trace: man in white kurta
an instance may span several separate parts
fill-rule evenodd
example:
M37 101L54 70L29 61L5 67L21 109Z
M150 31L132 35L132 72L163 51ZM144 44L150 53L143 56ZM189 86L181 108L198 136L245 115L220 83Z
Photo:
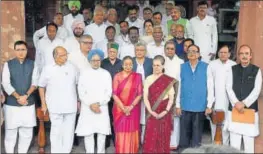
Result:
M64 40L68 37L68 32L66 28L64 27L63 22L63 17L62 13L56 13L56 15L54 17L54 22L58 27L57 34L56 36L61 39ZM36 31L35 32L33 36L34 47L35 46L36 48L38 43L40 39L40 38L45 37L47 37L47 31L46 26L45 26L40 29Z
M104 53L104 57L107 58L108 56L107 44L113 42L115 42L115 38L116 30L113 26L108 26L105 31L106 38L103 40L97 43L95 46L96 49L101 49Z
M250 47L246 45L243 45L239 48L238 53L240 64L236 65L232 67L231 71L228 72L226 84L226 88L228 96L230 101L228 114L227 119L225 126L230 133L230 145L235 148L240 150L241 148L242 138L244 145L244 151L247 153L254 153L254 140L259 134L259 123L258 104L257 100L261 91L262 81L262 74L260 68L250 63L252 56L252 51ZM244 113L244 109L254 110L254 119L253 124L251 121L246 123L239 120L237 121L233 121L232 116L232 111L235 109L240 114ZM249 115L252 117L253 115Z
M179 85L180 83L180 76L181 64L185 62L174 53L176 53L176 49L175 45L173 41L167 41L164 47L165 53L165 65L164 63L165 74L179 81ZM179 117L175 116L173 118L173 130L171 135L170 148L171 150L177 149L177 148L179 144L180 132L180 121ZM175 96L175 98L178 97L180 96ZM175 107L175 103L174 101L174 105ZM174 108L174 112L175 114L175 110Z
M38 75L38 69L34 66L34 62L26 58L27 52L27 47L25 41L17 41L14 46L14 50L15 58L5 63L4 65L2 77L2 84L4 89L7 94L7 100L4 105L5 125L5 140L4 138L5 152L8 153L14 153L16 144L18 138L18 153L27 153L33 136L33 127L36 126L35 102L34 95L30 95L37 89ZM19 134L19 137L16 135Z
M70 53L76 52L80 50L80 46L79 41L81 36L83 35L85 26L84 22L79 20L75 20L72 24L71 31L73 32L74 36L69 36L69 37L65 39L64 46L69 54Z
M207 82L208 93L206 115L211 114L212 110L218 111L216 110L223 111L225 112L225 118L228 111L228 108L229 102L226 90L225 88L226 84L226 80L228 72L231 71L231 67L237 63L229 59L230 55L230 52L228 46L223 46L219 51L218 53L219 59L211 61L208 66L207 71L208 84ZM223 144L228 145L229 145L229 133L226 129L222 131ZM216 130L216 125L212 123L211 119L210 118L211 133L212 141L214 141L215 134Z
M75 20L79 20L84 22L84 18L82 14L79 13L80 7L81 9L81 4L79 0L70 0L72 1L68 1L68 7L70 11L71 12L67 15L65 15L63 19L64 19L64 25L65 27L68 31L69 36L74 36L74 35L71 29L72 24L74 21Z
M38 85L39 85L39 91L41 100L41 104L42 110L45 114L48 110L51 123L50 141L51 143L51 153L70 153L72 148L73 143L75 123L77 108L77 84L78 74L76 69L71 63L67 62L67 52L64 48L59 46L54 49L54 54L55 64L46 66L43 70L40 77Z
M128 33L129 25L127 21L122 21L118 24L120 24L120 34L116 36L116 42L120 45L124 44L122 43L127 43L129 42L129 38Z
M108 26L106 27L111 26L113 26L116 30L116 35L119 35L120 33L120 26L117 22L117 16L118 18L117 13L117 11L113 8L112 8L108 10L107 15L107 21L104 23Z
M90 65L87 59L88 54L89 52L92 48L93 41L91 36L89 35L82 35L80 38L79 45L80 43L80 50L78 51L69 53L68 57L68 61L74 65L78 70L78 72L80 72L84 69L86 69L90 67Z
M48 23L47 26L47 37L42 38L38 43L36 50L35 63L38 67L40 72L41 72L43 67L47 65L53 64L54 63L53 52L54 48L58 46L62 46L63 44L63 40L57 37L57 30L58 30L57 26L53 23Z
M112 93L112 80L110 74L107 70L100 68L101 62L104 56L102 51L98 49L94 49L89 52L88 59L90 63L92 68L84 70L80 75L79 79L78 86L79 97L81 101L81 107L79 120L77 125L76 132L78 136L84 136L84 141L85 145L86 153L94 153L94 134L97 133L97 153L105 153L105 143L106 135L111 134L111 130L110 121L108 110L108 103L110 100Z
M136 7L134 6L130 6L128 9L128 16L126 20L127 22L128 20L129 26L130 27L134 26L138 28L139 30L140 35L144 34L143 33L143 21L137 17L137 12L138 14Z
M106 38L105 33L105 29L106 31L107 26L108 25L104 24L104 10L100 8L98 8L94 10L94 18L93 16L94 21L93 23L85 27L84 34L88 34L92 36L94 44L94 45L99 42L105 39Z
M207 15L207 7L208 7L207 3L206 3L200 2L202 3L198 3L198 9L197 7L198 12L197 16L194 17L190 19L188 26L187 24L187 29L188 37L194 39L196 46L197 44L200 48L201 60L208 63L210 62L210 60L214 58L217 50L218 40L218 36L217 25L216 20L212 17Z
M148 44L147 47L147 57L152 58L153 58L158 55L160 55L165 56L164 51L164 47L165 43L162 41L163 37L163 33L162 28L161 26L155 26L153 29L153 35L154 41Z
M118 54L118 58L122 60L125 56L128 56L135 57L135 49L134 45L139 42L139 29L137 27L133 26L129 28L128 33L129 37L129 41L130 42L121 44L120 49Z

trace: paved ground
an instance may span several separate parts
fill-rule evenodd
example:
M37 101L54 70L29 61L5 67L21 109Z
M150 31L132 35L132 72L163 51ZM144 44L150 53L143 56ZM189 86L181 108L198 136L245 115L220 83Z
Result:
M80 141L80 145L75 147L75 146L73 147L72 152L73 153L85 153L83 137L82 139L81 137ZM29 153L38 153L37 137L34 137L34 138L31 144L29 151ZM203 138L202 140L203 144L207 144L211 143L211 139L210 134L208 129L204 131ZM50 147L49 134L47 131L47 144L45 148L45 152L48 153L50 153ZM3 130L2 128L1 135L1 153L4 153L4 137ZM112 143L110 147L105 151L108 153L114 153L114 147ZM17 154L17 151L16 152Z

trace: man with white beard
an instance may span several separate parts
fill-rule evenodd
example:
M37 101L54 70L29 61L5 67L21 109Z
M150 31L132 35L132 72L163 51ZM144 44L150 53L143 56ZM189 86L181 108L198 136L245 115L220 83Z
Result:
M210 62L207 69L208 84L207 82L208 90L208 95L207 102L208 100L207 108L205 114L207 115L213 112L211 111L213 110L223 110L226 116L228 109L229 102L225 87L227 74L230 70L231 72L231 67L236 64L235 62L229 59L230 55L229 47L226 44L219 49L218 56L220 58ZM228 145L229 143L229 133L226 129L222 131L223 144ZM212 123L211 119L210 121L211 131L212 141L214 141L215 134L216 130L216 125Z

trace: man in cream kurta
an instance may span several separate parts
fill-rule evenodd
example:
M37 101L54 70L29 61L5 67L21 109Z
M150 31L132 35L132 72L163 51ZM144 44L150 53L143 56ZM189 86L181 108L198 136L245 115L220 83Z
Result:
M79 78L78 87L79 96L81 101L81 107L79 120L77 125L76 132L78 136L84 136L84 141L85 145L86 153L94 153L94 134L97 133L97 153L105 153L105 143L106 135L111 134L110 117L109 119L108 103L110 100L112 93L112 79L108 71L100 68L101 62L104 56L102 51L98 49L92 49L88 55L88 59L90 63L92 68L82 71Z
M226 46L222 46L218 53L219 59L210 62L207 69L207 75L208 81L207 85L208 91L208 96L207 100L208 102L207 107L206 114L209 114L213 111L210 109L224 111L225 115L227 114L228 110L228 106L229 102L225 87L226 85L226 78L229 71L231 71L231 67L237 63L229 59L230 55L230 52L228 47ZM223 140L223 144L228 145L229 145L229 133L227 130L223 130L222 134ZM212 123L211 119L210 121L211 131L212 141L214 141L214 138L216 130L216 125Z
M175 45L173 41L167 41L164 47L165 53L165 65L164 63L165 74L179 81L179 85L180 83L180 68L182 63L184 63L184 61L178 57L175 53L176 53L176 49ZM171 136L170 149L177 149L178 145L179 145L180 131L180 121L179 117L175 116L174 118L173 127L173 131ZM175 96L175 98L177 97L179 96ZM174 104L175 106L175 101ZM174 112L175 114L175 111Z
M51 153L70 153L72 149L74 134L75 123L77 108L77 85L78 73L76 69L72 64L67 61L67 52L64 47L59 46L54 49L54 56L55 62L53 65L49 65L44 68L41 74L38 85L39 85L39 90L41 101L42 110L45 114L48 110L51 123L50 141L51 143Z

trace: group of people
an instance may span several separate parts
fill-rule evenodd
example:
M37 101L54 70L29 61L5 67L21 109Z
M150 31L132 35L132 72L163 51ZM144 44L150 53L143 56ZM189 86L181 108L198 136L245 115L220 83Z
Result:
M15 58L5 63L2 74L2 84L7 96L4 106L5 128L5 151L13 154L19 132L18 149L19 154L28 152L36 122L34 91L38 90L41 102L41 108L45 115L48 111L51 124L50 140L51 144L51 153L71 153L75 134L84 137L85 149L87 153L94 153L96 144L98 153L104 153L113 139L116 153L138 153L141 145L143 153L168 153L176 148L181 150L191 147L197 147L201 145L204 120L218 110L223 110L225 114L223 125L223 144L239 149L243 139L245 152L254 153L254 138L259 135L259 121L257 100L261 89L262 79L260 68L251 64L252 50L248 45L242 45L238 51L239 65L229 59L231 54L228 46L221 46L217 52L217 30L215 18L207 15L208 4L205 0L198 3L198 14L189 21L181 17L181 8L168 1L161 4L165 6L167 16L163 23L164 14L158 11L154 12L151 7L144 7L128 6L128 17L117 24L117 11L113 8L108 9L105 16L105 9L101 6L95 7L92 21L86 22L83 15L79 13L81 6L79 1L74 0L67 3L71 13L63 17L62 13L57 13L53 21L34 33L34 42L36 50L35 62L27 58L27 43L20 40L15 42L14 47ZM251 116L253 121L241 121L239 117L245 114ZM211 136L214 141L216 125L211 121ZM142 9L143 19L139 19L139 13ZM216 51L219 58L213 61ZM93 141L96 133L97 144Z

